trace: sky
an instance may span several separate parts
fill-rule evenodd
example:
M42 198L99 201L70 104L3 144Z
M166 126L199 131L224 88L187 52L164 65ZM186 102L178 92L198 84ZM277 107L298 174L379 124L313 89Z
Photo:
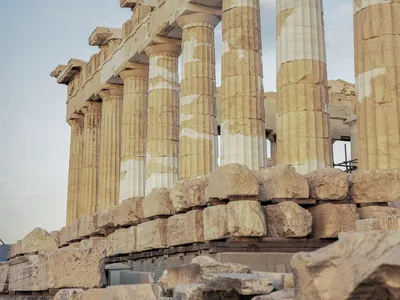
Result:
M2 28L2 39L0 43L0 130L0 238L6 243L13 243L22 238L37 226L49 231L59 229L65 224L69 154L70 127L65 121L66 86L57 84L48 74L59 64L66 64L72 57L87 61L99 49L88 46L88 37L97 26L120 27L130 16L130 10L119 8L119 0L18 0L1 0L0 5L0 28ZM328 79L342 79L354 83L353 50L352 0L324 0L327 53L328 59ZM265 91L275 91L276 66L275 37L275 0L261 0L264 81ZM220 25L215 29L216 43L216 58L220 57L221 49L221 29ZM217 60L217 78L221 76ZM334 145L338 149L343 149L342 145ZM339 150L334 151L340 156Z

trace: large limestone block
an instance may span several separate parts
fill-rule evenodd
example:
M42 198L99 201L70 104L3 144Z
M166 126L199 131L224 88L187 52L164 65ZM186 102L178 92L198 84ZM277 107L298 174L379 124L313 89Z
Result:
M80 238L79 233L79 229L80 221L79 219L75 219L69 226L68 233L68 242L69 242L81 239Z
M326 169L322 169L306 174L305 177L308 181L310 192L310 197L315 199L322 200L342 200L346 199L348 192L349 188L348 175L344 172L339 169L333 168L328 168Z
M377 218L373 218L361 220L357 220L356 223L356 231L360 231L381 230L386 230L399 231L400 229L400 214L397 215L385 216Z
M10 262L9 277L9 291L37 291L46 290L48 287L44 270L45 265L43 263L45 262L37 255L32 255L28 256L22 257L14 259Z
M62 227L60 231L60 235L59 246L63 246L68 244L69 238L69 225Z
M277 291L267 295L263 295L257 296L252 298L252 300L295 300L295 290L293 289L287 289L289 290L285 290Z
M50 234L57 242L58 244L60 241L60 231L51 231Z
M139 224L137 227L137 251L142 251L147 250L167 247L167 219L157 219Z
M28 234L21 242L22 249L21 253L24 254L31 253L35 253L41 251L50 251L55 249L58 247L58 243L47 231L40 228L36 228Z
M81 289L62 289L57 292L54 298L54 300L82 300L82 296L83 290Z
M103 210L98 213L97 223L99 227L105 229L115 227L114 220L114 215L115 209L114 207L110 207L109 209Z
M208 177L196 177L198 178L187 179L179 181L174 185L170 192L169 196L172 202L173 207L176 212L184 211L191 207L206 206L207 202L205 196L205 190L208 185L209 181Z
M297 204L291 201L287 201L274 205L269 205L263 208L265 213L265 217L267 226L268 235L274 237L305 237L311 233L312 229L312 217L311 213Z
M78 243L78 248L83 249L99 248L101 250L106 250L107 244L107 239L104 237L91 237L88 239L83 240Z
M354 172L352 179L352 187L350 193L355 203L390 202L400 200L400 169L383 169L381 170L375 170L359 172Z
M232 201L227 204L228 228L229 236L244 237L256 237L265 236L267 233L265 218L261 205L258 201L252 201L247 200L243 201Z
M259 276L255 274L218 274L209 277L211 278L206 279L204 285L205 290L212 291L226 291L228 292L234 290L242 295L254 295L265 294L269 293L274 289L272 285L272 280L268 278Z
M282 290L293 289L294 287L294 278L292 273L281 273L263 272L253 271L252 273L257 275L261 277L265 277L270 279L274 282L271 283L275 290Z
M189 284L185 285L178 285L174 288L173 295L173 299L180 300L203 300L203 291L204 285L202 284Z
M80 295L80 299L78 300L100 300L104 299L107 290L104 287L103 289L99 288L97 289L93 289L87 290L83 292Z
M308 210L311 212L313 219L313 223L312 228L313 236L319 238L337 238L340 232L346 232L353 231L357 228L355 226L356 222L359 218L357 211L356 205L352 204L337 204L325 203L327 204L318 205L311 208Z
M200 256L192 260L191 264L184 265L177 267L168 268L159 280L158 283L164 290L173 290L177 285L197 284L202 283L211 276L217 274L240 273L249 273L251 272L250 268L244 265L232 263L220 263L209 257Z
M203 210L193 210L183 214L174 215L169 218L168 217L167 228L168 246L182 245L192 243L200 242L204 242Z
M3 293L8 291L9 273L9 269L10 269L8 264L1 264L0 262L0 293Z
M88 289L101 287L105 285L106 281L104 267L105 269L105 250L100 248L84 249L74 249L62 248L45 254L45 258L47 266L47 279L49 288L81 288Z
M301 252L294 255L291 262L295 278L296 292L296 300L332 300L355 299L397 299L400 294L400 234L396 232L372 231L373 232L353 233L343 234L337 242L313 252Z
M105 295L102 300L111 300L132 299L137 299L156 300L161 297L163 292L161 287L155 284L138 284L134 285L130 285L112 286L107 287Z
M244 197L248 198L248 197L256 199L259 193L259 187L258 182L253 172L245 165L233 164L228 164L215 169L209 176L209 183L205 191L205 197L208 201L214 199L229 199L233 197Z
M157 216L168 216L173 214L173 208L172 203L169 197L169 189L163 187L161 188L154 188L144 199L142 204L144 216L144 218L149 218Z
M204 209L203 214L204 235L204 239L208 241L222 239L228 237L229 232L228 231L228 224L227 205L217 205L215 206L211 206Z
M297 173L294 167L289 165L281 165L272 167L255 172L255 174L258 180L264 186L263 195L265 192L265 200L278 199L286 199L305 198L309 198L309 188L307 180L305 177Z
M113 223L116 226L123 226L136 225L144 218L142 206L143 197L136 197L129 199L125 200L114 208Z
M107 256L112 256L120 254L124 254L134 252L136 251L136 227L132 225L132 227L124 229L120 229L111 234L107 238Z
M97 225L97 214L91 214L93 215L88 215L80 218L78 231L79 229L79 237L82 238L93 235L94 234L99 233L99 229Z
M13 258L21 254L22 252L22 242L23 241L19 240L14 244L13 244L10 246L8 258Z
M400 209L391 207L381 206L369 206L365 207L357 208L358 214L359 212L360 219L362 219L377 218L391 215L400 214Z

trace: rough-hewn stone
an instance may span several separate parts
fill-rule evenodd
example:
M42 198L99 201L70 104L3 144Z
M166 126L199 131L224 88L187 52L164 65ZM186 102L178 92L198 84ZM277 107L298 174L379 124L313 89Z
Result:
M271 283L275 290L282 290L293 289L294 287L294 278L292 273L279 273L265 272L261 272L253 271L252 273L257 275L261 277L265 277L270 279L274 282Z
M98 213L98 217L97 222L99 227L104 229L107 228L113 227L115 226L114 221L113 222L115 209L116 208L112 207L105 210L103 210Z
M105 265L105 250L100 248L84 249L74 249L62 248L45 254L44 259L46 260L47 278L49 288L64 288L68 287L77 288L83 288L87 289L101 287L105 285L106 281L104 269Z
M81 289L63 289L59 291L55 294L54 300L82 300L82 296L83 290Z
M136 225L144 218L142 206L143 197L136 197L134 198L125 200L118 205L114 208L113 221L114 226L121 226Z
M312 232L314 237L321 238L333 238L338 237L339 232L347 232L355 230L355 224L359 217L357 211L356 205L352 204L335 204L327 203L325 204L318 205L309 209L312 215L313 219Z
M295 278L296 292L296 300L311 300L315 299L322 300L363 299L395 299L400 293L400 263L399 259L400 253L400 234L396 232L373 231L361 233L350 233L341 235L339 241L331 245L313 252L301 252L294 255L291 262Z
M353 173L351 191L350 193L355 203L365 203L384 202L388 202L400 200L400 169L384 169L380 170L361 171Z
M106 289L104 287L103 289L99 288L97 289L92 289L84 291L80 294L80 296L79 300L102 300L106 293Z
M183 214L179 214L172 216L168 218L167 227L168 246L180 245L199 242L204 242L203 212L202 210L193 210Z
M128 299L136 299L157 300L162 294L162 288L155 284L137 284L135 285L129 285L111 286L107 287L105 295L102 300L107 300Z
M79 234L79 227L80 221L81 220L77 219L73 221L72 221L70 225L68 227L68 240L69 242L80 239Z
M154 188L143 200L142 206L143 208L144 218L150 218L156 216L168 216L173 214L173 208L172 203L169 197L169 189L165 188Z
M272 285L272 280L266 277L261 277L257 275L253 274L219 274L211 276L205 280L204 287L206 290L219 291L230 291L234 290L242 295L252 295L265 294L269 293L274 289Z
M0 293L4 293L4 292L8 291L9 273L9 266L7 263L5 264L0 263Z
M359 220L356 221L356 231L360 231L381 230L393 230L400 231L400 214L397 215L385 216L382 217Z
M21 252L22 254L31 253L35 253L41 251L50 251L56 249L58 246L58 242L46 231L40 228L36 228L28 234L21 242L22 251Z
M10 246L8 258L13 258L22 253L22 242L23 241L19 240L14 244L13 244Z
M268 235L274 237L305 237L311 233L312 227L312 217L311 213L297 204L291 201L287 201L274 205L269 205L263 208L265 213L265 217L267 226Z
M25 257L17 258L10 262L9 277L9 291L38 291L45 290L48 288L44 271L44 267L42 259L39 259L39 255L31 255Z
M210 206L204 209L203 212L204 237L204 239L208 241L211 240L216 240L226 238L228 235L228 224L227 205L217 205L215 206Z
M51 231L50 234L56 241L58 244L60 241L60 231Z
M98 248L102 250L105 250L107 246L107 241L105 237L91 237L88 239L83 240L78 243L80 249L85 249Z
M82 238L98 233L99 229L97 225L97 214L91 214L93 215L88 215L80 218L79 223L79 237Z
M167 219L158 219L139 224L137 227L137 251L142 251L152 249L163 248L167 247Z
M255 200L259 193L259 187L258 182L254 174L247 166L236 164L227 164L216 169L209 175L209 183L205 191L205 196L207 200L216 199L229 199L232 197L254 197Z
M255 174L259 182L263 184L266 199L262 200L281 199L306 198L309 198L309 188L308 183L306 178L296 172L295 168L289 165L281 165L272 167L255 172Z
M187 210L188 208L200 206L205 206L207 203L205 196L205 190L208 185L209 181L208 177L196 177L198 178L187 179L179 181L174 185L170 192L169 196L172 202L175 211L178 212Z
M252 201L246 200L244 201L232 201L227 204L228 228L229 235L233 236L244 237L254 237L265 236L267 232L264 213L261 207L261 204L257 201Z
M357 212L359 213L360 219L362 219L377 218L391 215L400 214L400 209L392 207L380 206L367 206L365 207L357 208Z
M60 238L59 245L62 246L68 244L69 238L69 226L65 226L60 229Z
M310 191L310 197L315 199L322 200L342 200L346 199L348 192L349 186L348 179L348 175L340 169L332 168L328 168L326 169L322 169L306 174L305 177L307 179Z
M107 236L107 256L110 256L134 252L136 251L136 226L132 226L132 227L124 229L120 229Z
M173 293L173 299L180 300L203 300L203 291L204 285L202 284L188 284L184 285L179 285L175 286Z
M263 295L257 296L252 298L252 300L295 300L295 290L293 289L289 289L287 290L283 290L274 292L268 295Z

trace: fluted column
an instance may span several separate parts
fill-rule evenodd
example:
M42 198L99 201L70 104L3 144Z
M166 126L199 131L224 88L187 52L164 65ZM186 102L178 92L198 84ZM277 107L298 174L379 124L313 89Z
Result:
M160 44L147 47L145 51L149 57L149 83L148 106L147 147L146 170L146 194L149 194L154 187L165 187L170 188L177 179L178 175L178 155L179 133L179 87L178 64L178 57L180 53L180 47L172 44Z
M259 0L223 0L222 29L222 87L221 110L221 164L237 163L247 165L250 169L257 170L261 167L266 167L267 160L266 150L263 80L261 36L260 25L260 7Z
M176 20L178 24L183 30L182 41L182 49L180 97L180 125L179 148L179 178L182 179L206 175L210 173L215 169L217 162L217 132L215 92L216 94L215 65L214 28L218 24L219 20L216 16L203 13L185 14Z
M332 166L332 149L330 135L330 120L328 110L328 99L326 53L322 0L277 0L277 89L278 93L277 106L277 164L292 164L300 174L304 174L315 170Z
M350 129L350 133L351 151L351 158L352 160L357 159L358 155L357 154L357 119L355 115L351 115L353 116L348 117L345 123L349 125Z
M400 68L400 21L400 2L392 0L366 0L362 1L354 1L355 70L356 80L357 105L356 110L357 120L358 170L368 170L392 168L400 168Z
M92 214L96 212L97 199L98 195L99 173L99 150L100 130L101 106L101 102L87 102L84 108L80 109L84 116L83 145L82 184L81 182L82 190L81 194L82 201L79 201L78 210L78 217L80 217Z
M119 186L120 172L121 142L121 120L123 91L123 87L119 85L110 85L98 93L102 100L101 128L99 170L99 199L97 207L97 212L118 204L119 202Z
M124 81L124 90L122 116L121 156L120 171L120 187L119 198L120 202L133 197L141 197L145 196L145 186L146 146L147 114L148 74L148 65L144 65L140 68L131 69L123 71L119 75Z
M68 226L72 221L78 218L79 214L78 209L80 200L82 201L80 192L81 192L82 167L83 151L83 119L81 116L78 118L69 120L68 123L71 127L70 149L69 168L68 185L67 208L67 217L66 222Z

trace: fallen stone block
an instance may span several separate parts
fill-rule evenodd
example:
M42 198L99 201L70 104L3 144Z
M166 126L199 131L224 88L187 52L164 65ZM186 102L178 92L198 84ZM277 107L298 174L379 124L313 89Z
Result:
M8 292L9 274L10 273L9 270L10 268L8 264L6 263L4 264L0 263L0 293L3 293Z
M50 234L57 242L59 245L60 241L60 231L51 231Z
M63 246L68 244L69 238L69 226L65 226L61 228L60 233L60 237L59 246Z
M290 289L288 290L283 290L274 292L268 295L263 295L257 296L252 298L252 300L295 300L295 291L294 289Z
M340 232L348 232L356 230L356 222L359 218L357 211L356 205L352 204L335 204L327 203L325 204L318 205L309 209L312 215L313 219L312 224L312 228L313 236L319 238L337 238Z
M308 183L306 178L298 173L296 171L294 167L289 165L284 165L280 166L276 166L260 170L254 173L259 182L263 185L264 189L263 194L265 194L265 199L261 200L268 201L274 199L294 199L299 198L303 199L309 198L309 188Z
M233 198L231 197L239 198L243 197L257 200L259 192L259 184L253 172L245 165L233 164L228 164L215 169L209 176L209 183L205 191L205 197L207 201L215 199L223 200Z
M337 242L313 252L301 252L294 255L291 262L295 279L296 300L312 300L316 299L323 300L364 299L396 299L400 293L400 233L393 231L373 231L371 232L361 232L342 234Z
M104 288L99 288L97 289L92 289L84 291L80 294L80 296L79 300L103 300L106 294L106 289Z
M244 200L246 201L232 201L227 204L228 227L228 231L230 236L241 237L257 237L266 236L267 231L264 213L261 206L260 202L254 201Z
M175 215L168 218L167 225L167 243L168 247L172 246L181 245L199 242L204 242L203 212L202 210L193 210L186 213L182 214Z
M113 221L114 226L122 226L137 225L140 221L144 219L144 216L142 207L143 197L136 197L129 199L125 200L114 208Z
M104 267L105 267L105 250L100 248L84 249L75 249L64 248L45 253L43 258L46 260L47 278L49 288L81 288L85 289L98 288L104 286L106 282Z
M128 299L137 299L156 300L162 296L163 292L161 287L155 284L138 284L136 285L131 285L111 286L107 287L105 295L102 300Z
M48 288L45 273L45 265L38 255L28 255L30 256L19 257L14 259L10 261L9 276L9 284L8 289L13 292L36 291L46 290Z
M54 298L54 300L82 300L82 296L83 290L81 289L62 289L57 292Z
M124 229L120 229L111 234L107 238L107 256L112 256L120 254L124 254L131 253L136 251L136 226L132 226L132 227Z
M377 218L373 218L361 220L357 220L356 223L356 231L360 231L381 230L396 231L400 230L400 214L397 215L385 216Z
M77 219L73 221L72 221L70 225L69 224L68 235L68 242L73 242L71 241L79 240L80 239L79 232L79 227L80 221L81 220Z
M174 210L177 212L185 211L191 207L206 206L207 202L205 196L205 190L208 185L209 181L208 177L199 177L178 181L171 190L169 196L171 200Z
M258 275L256 276L265 277L270 279L274 282L271 283L275 290L284 290L293 289L294 287L294 277L292 273L281 273L263 272L253 271L252 273Z
M151 218L157 216L169 216L173 214L173 208L172 203L169 197L169 189L165 188L154 188L144 199L142 204L144 216L144 218Z
M97 225L97 214L91 214L93 215L88 215L81 218L80 217L79 223L78 234L80 238L84 238L92 235L100 233L100 230Z
M107 244L107 239L104 237L91 237L91 238L83 240L78 243L78 248L83 249L85 249L98 248L102 250L106 250Z
M348 175L340 169L332 168L325 168L327 169L322 169L306 174L305 177L307 179L310 191L310 197L315 199L322 200L346 200L349 188Z
M204 285L202 284L189 284L185 285L178 285L174 288L173 295L173 299L180 300L203 300L203 291Z
M105 229L115 227L114 220L114 207L111 207L98 213L97 222L98 226L103 229Z
M234 290L238 293L242 295L253 295L266 294L270 293L274 289L272 285L272 280L268 278L258 276L254 274L219 274L213 275L204 281L204 289L210 291L230 291Z
M305 237L311 233L312 229L312 217L311 213L297 204L291 201L287 201L274 205L269 205L263 208L265 213L265 217L267 226L268 235L274 237Z
M352 185L350 193L355 203L369 203L388 202L400 200L400 169L380 169L382 170L359 171L352 174Z
M20 240L18 240L17 243L11 245L9 251L8 258L10 259L15 257L19 255L21 255L22 251L22 241Z
M21 254L36 253L40 251L50 251L58 248L58 242L46 231L40 228L36 228L28 234L24 238L21 242L22 249Z
M136 243L137 251L141 251L153 249L163 248L167 247L167 219L156 219L154 220L139 224L137 227L137 241Z
M208 241L222 239L226 238L229 234L228 229L228 224L227 205L218 205L206 207L203 211L204 238L204 239Z
M377 218L391 215L400 214L400 209L391 207L381 206L369 206L365 207L357 208L357 212L359 213L360 219L364 219Z
M250 268L244 265L232 263L220 263L209 257L201 256L192 260L191 264L184 265L177 267L168 268L159 280L158 283L164 290L172 290L178 285L182 285L203 283L205 279L209 278L212 275L216 274L239 273L249 273L251 272Z

